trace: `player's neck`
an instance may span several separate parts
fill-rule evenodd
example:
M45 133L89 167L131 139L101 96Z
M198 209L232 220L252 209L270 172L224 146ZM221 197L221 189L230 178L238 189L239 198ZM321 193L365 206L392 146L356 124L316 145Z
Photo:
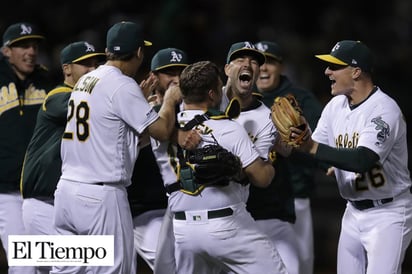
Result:
M353 106L357 105L364 101L373 93L377 90L377 87L372 83L359 88L359 87L355 89L355 92L352 92L351 96L348 98L350 105Z
M208 108L209 107L207 102L197 103L185 103L184 101L183 105L183 109L186 110L201 110L206 111Z

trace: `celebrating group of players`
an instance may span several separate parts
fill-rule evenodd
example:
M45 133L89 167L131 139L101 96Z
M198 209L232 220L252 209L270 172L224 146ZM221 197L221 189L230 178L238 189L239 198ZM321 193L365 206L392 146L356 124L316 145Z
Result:
M140 269L136 259L139 254L155 273L313 273L314 249L310 200L314 187L314 171L320 167L336 178L341 196L347 201L338 247L337 273L400 273L404 256L411 240L412 210L411 182L408 167L406 123L397 103L372 82L374 57L366 44L353 40L338 41L329 54L315 55L327 64L325 74L331 81L331 100L323 108L311 92L294 86L283 72L284 56L280 47L273 41L237 42L230 45L223 70L211 61L190 62L185 51L173 47L161 49L151 58L150 75L139 84L135 78L151 42L144 40L139 25L123 21L110 26L107 32L105 54L86 41L75 41L62 49L60 59L64 81L55 87L45 68L37 64L39 46L44 37L33 24L24 22L10 25L4 33L0 66L0 159L3 167L0 171L0 229L2 245L8 253L8 235L114 235L114 266L9 266L9 273L135 273ZM272 122L270 109L275 97L293 94L300 106L310 132L301 145L293 148L281 140ZM207 183L198 179L190 157L194 151L204 151L212 146L222 148L240 159L241 167L232 174L222 173L219 182ZM300 133L300 128L291 128L291 139ZM207 172L220 176L212 167Z

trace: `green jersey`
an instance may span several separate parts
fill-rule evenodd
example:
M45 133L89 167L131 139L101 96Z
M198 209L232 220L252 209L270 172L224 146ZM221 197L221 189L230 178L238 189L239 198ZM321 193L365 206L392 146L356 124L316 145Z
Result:
M72 87L65 85L61 85L49 92L37 115L37 120L33 135L27 149L22 172L21 181L21 190L24 198L52 198L61 174L61 167L62 163L60 155L60 150L61 140L65 129L67 118L68 101L71 95Z
M36 120L36 115L40 106L43 102L48 90L52 87L49 75L46 69L38 65L31 74L23 81L18 78L12 69L8 61L4 56L0 54L0 167L0 193L4 193L18 190L22 165L27 146L32 135Z

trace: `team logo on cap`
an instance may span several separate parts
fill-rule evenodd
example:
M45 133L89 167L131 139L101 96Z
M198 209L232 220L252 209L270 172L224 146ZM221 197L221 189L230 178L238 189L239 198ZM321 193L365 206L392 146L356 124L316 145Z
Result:
M244 48L256 49L255 48L255 46L249 42L247 41L245 42L244 43L243 49Z
M181 53L178 53L174 51L171 51L171 57L170 62L180 62L182 60L183 56Z
M256 46L257 49L261 51L266 52L268 49L268 45L266 44L260 43L259 42Z
M21 30L20 34L23 35L27 35L32 33L32 29L31 26L28 26L24 24L21 24L20 26Z
M333 52L339 49L340 47L340 43L338 43L332 48L332 52Z
M95 52L95 47L87 42L84 43L84 44L86 47L86 52Z

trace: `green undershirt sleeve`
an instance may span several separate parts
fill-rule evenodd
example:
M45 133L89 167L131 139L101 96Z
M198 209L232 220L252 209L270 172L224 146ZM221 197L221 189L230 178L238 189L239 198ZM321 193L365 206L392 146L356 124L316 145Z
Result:
M320 161L325 162L337 168L345 170L359 173L363 173L371 169L376 163L379 159L379 156L373 151L365 147L360 147L348 149L349 148L334 148L323 144L319 144L315 157L317 159Z

